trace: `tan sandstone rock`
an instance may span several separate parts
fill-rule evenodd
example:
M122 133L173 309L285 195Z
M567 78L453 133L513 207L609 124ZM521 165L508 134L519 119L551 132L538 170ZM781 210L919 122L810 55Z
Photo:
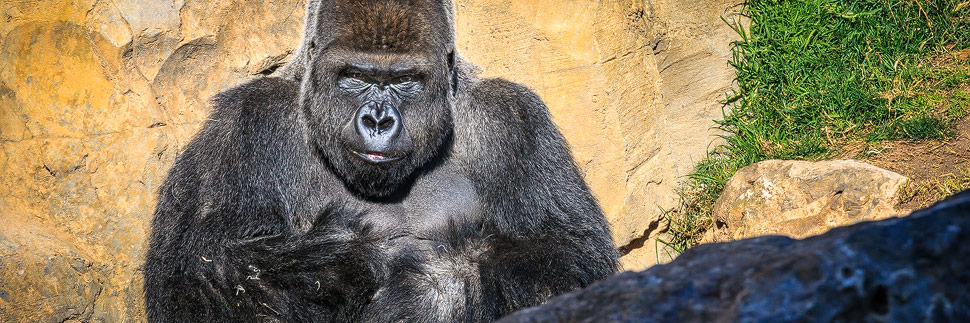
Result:
M864 221L879 220L907 214L906 210L896 210L898 195L907 178L896 173L855 160L825 161L819 162L770 160L758 163L739 170L729 181L715 205L714 214L723 226L705 237L706 242L737 240L766 235L783 235L795 238L802 238L820 234L834 228Z
M140 272L156 191L168 168L208 114L208 99L218 91L267 73L287 60L300 38L303 0L30 0L0 2L0 184L0 268L0 318L16 321L92 321L123 322L144 320ZM547 102L612 225L619 246L656 231L661 207L674 206L676 182L700 159L717 133L711 120L721 117L721 105L716 103L731 86L730 43L736 36L720 18L735 19L734 0L698 1L665 0L584 2L580 1L457 0L458 49L488 76L502 76L532 87ZM633 270L653 264L641 261Z

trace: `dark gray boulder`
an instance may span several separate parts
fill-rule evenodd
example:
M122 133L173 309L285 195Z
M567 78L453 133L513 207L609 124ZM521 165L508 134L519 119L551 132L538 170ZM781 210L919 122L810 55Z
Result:
M802 240L771 236L725 243L702 245L691 249L669 264L657 266L640 273L627 272L584 289L555 298L544 305L523 310L506 317L502 322L869 322L970 322L970 190L938 204L905 217L838 228L824 234Z

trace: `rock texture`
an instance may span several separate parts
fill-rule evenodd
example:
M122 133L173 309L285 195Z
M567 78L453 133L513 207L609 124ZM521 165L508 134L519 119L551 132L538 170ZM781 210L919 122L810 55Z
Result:
M702 245L689 250L671 263L654 267L642 273L625 273L582 290L555 298L544 305L515 313L501 322L868 322L970 322L970 242L970 190L908 217L867 223L836 229L826 234L799 241L784 237L772 236L726 243Z
M271 72L287 61L299 41L304 5L303 0L30 0L0 2L0 184L0 235L0 317L14 321L140 321L143 317L140 270L156 189L177 154L207 117L209 98L219 90ZM624 245L656 229L660 207L674 206L676 179L690 170L716 136L712 121L722 114L717 100L731 87L730 43L736 36L720 18L736 19L735 0L697 1L665 0L580 2L574 1L456 0L457 30L461 53L481 66L484 76L501 76L529 85L545 99L574 152L580 166L613 225L617 244Z
M820 234L834 228L864 221L879 220L906 214L896 209L900 191L908 180L902 175L858 161L848 160L814 162L770 160L754 164L741 169L729 180L714 207L714 213L721 227L710 232L706 242L729 241L768 235L782 235L799 238Z

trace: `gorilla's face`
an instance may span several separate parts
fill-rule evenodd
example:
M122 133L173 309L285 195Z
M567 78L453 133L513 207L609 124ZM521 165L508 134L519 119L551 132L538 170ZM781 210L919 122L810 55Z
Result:
M384 197L393 193L421 167L438 154L452 130L449 83L452 56L413 51L361 48L332 42L325 48L314 48L310 66L303 79L301 103L309 120L311 141L325 162L350 189L361 195L369 197Z

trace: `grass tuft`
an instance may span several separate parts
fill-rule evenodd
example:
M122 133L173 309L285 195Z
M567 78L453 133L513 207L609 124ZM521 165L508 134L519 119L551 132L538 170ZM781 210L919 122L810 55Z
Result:
M967 1L941 0L750 0L745 10L750 19L750 30L734 25L741 39L733 44L732 66L737 69L738 91L727 95L732 109L718 124L728 133L725 144L713 150L688 177L680 192L681 206L669 213L669 234L674 238L667 243L675 249L684 250L697 243L704 233L715 224L711 211L727 180L740 168L761 161L771 159L817 160L831 157L846 143L863 141L944 139L954 135L954 121L967 115L970 94L953 90L970 83L970 67L967 62L952 59L940 64L938 57L966 49L970 43L970 6Z

